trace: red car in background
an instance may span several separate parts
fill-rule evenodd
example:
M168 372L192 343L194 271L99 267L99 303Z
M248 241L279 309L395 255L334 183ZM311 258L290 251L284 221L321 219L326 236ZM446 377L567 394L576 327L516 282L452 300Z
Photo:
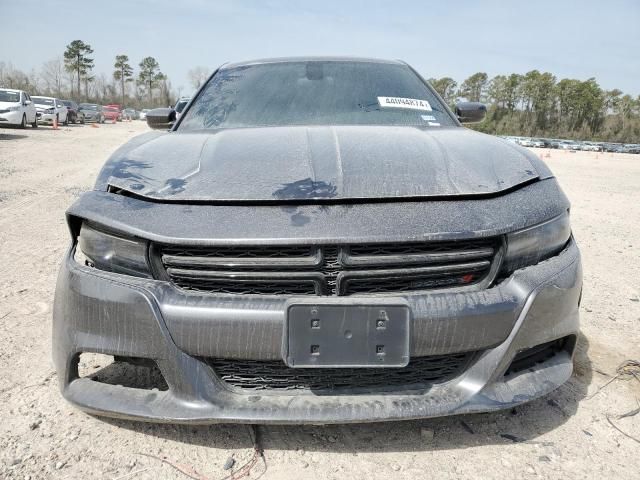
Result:
M105 120L112 122L115 120L120 121L121 121L121 113L119 109L113 106L104 106L103 109L103 113Z
M106 105L105 108L111 108L116 110L118 114L117 118L115 119L118 121L122 121L122 109L120 105L118 104L108 104L110 105ZM108 118L112 120L110 117L106 117Z

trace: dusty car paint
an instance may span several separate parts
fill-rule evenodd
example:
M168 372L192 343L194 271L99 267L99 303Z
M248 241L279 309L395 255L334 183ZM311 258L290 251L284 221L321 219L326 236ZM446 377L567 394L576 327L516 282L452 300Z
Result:
M578 307L583 286L580 254L573 237L549 257L505 272L503 261L513 235L568 216L569 202L546 164L528 151L503 140L456 127L430 129L411 126L307 126L222 129L181 133L179 124L170 132L151 132L134 139L116 151L101 170L93 190L82 195L66 212L72 241L59 273L53 317L54 358L64 397L87 412L142 420L195 423L236 422L293 423L335 423L407 419L496 410L520 404L548 393L570 378L579 326ZM409 353L412 358L464 355L463 369L445 381L417 387L308 391L242 390L220 377L210 360L276 362L283 360L290 305L322 303L326 296L240 294L187 290L174 282L163 262L163 248L218 248L317 246L342 249L346 246L455 243L472 241L492 241L492 257L487 282L460 288L419 289L356 299L383 298L411 310ZM102 270L80 258L78 236L83 225L144 246L149 273L138 277ZM113 385L78 375L79 355L84 352L102 353L122 359L153 361L167 384L165 391ZM522 370L512 368L525 353L559 342L552 354L535 359ZM355 297L341 296L338 289L330 302L349 306Z
M191 202L230 201L241 202L291 200L405 198L495 194L548 175L548 170L532 159L533 155L495 137L459 128L451 128L431 131L414 127L330 127L248 128L176 135L172 133L149 135L144 143L135 143L120 150L109 161L100 175L100 183L117 187L154 200ZM257 180L254 172L268 164ZM177 166L174 160L178 155L181 160Z

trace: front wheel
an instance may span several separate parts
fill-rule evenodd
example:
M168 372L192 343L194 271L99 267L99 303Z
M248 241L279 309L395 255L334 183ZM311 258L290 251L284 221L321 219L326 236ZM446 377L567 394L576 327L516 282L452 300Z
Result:
M26 126L26 114L23 114L22 120L19 126L19 128L24 129Z
M64 120L63 125L67 126L69 125L69 121L68 114L65 118L65 122Z
M34 116L34 120L31 124L32 128L38 128L38 120L37 116L38 115Z

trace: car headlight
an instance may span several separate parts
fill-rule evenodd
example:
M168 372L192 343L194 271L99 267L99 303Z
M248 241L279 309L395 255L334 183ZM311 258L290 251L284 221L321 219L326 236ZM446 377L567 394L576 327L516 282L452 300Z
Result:
M516 270L527 266L534 265L560 252L570 239L571 231L569 213L568 212L540 224L507 235L507 248L503 263L503 271L508 274Z
M17 106L12 106L8 107L8 110L11 111L18 111L22 108L19 105Z
M147 263L147 242L117 236L94 228L83 222L78 239L78 248L85 258L83 263L101 270L140 277L152 277Z

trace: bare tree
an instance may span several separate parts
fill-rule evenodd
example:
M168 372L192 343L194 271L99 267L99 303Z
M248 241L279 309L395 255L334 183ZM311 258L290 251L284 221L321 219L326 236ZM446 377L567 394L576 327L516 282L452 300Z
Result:
M187 75L191 84L195 90L198 90L202 85L207 80L210 75L210 70L206 67L198 66L189 70Z
M41 70L41 76L47 91L52 93L56 96L62 96L65 74L65 67L62 57L57 57L44 63Z

